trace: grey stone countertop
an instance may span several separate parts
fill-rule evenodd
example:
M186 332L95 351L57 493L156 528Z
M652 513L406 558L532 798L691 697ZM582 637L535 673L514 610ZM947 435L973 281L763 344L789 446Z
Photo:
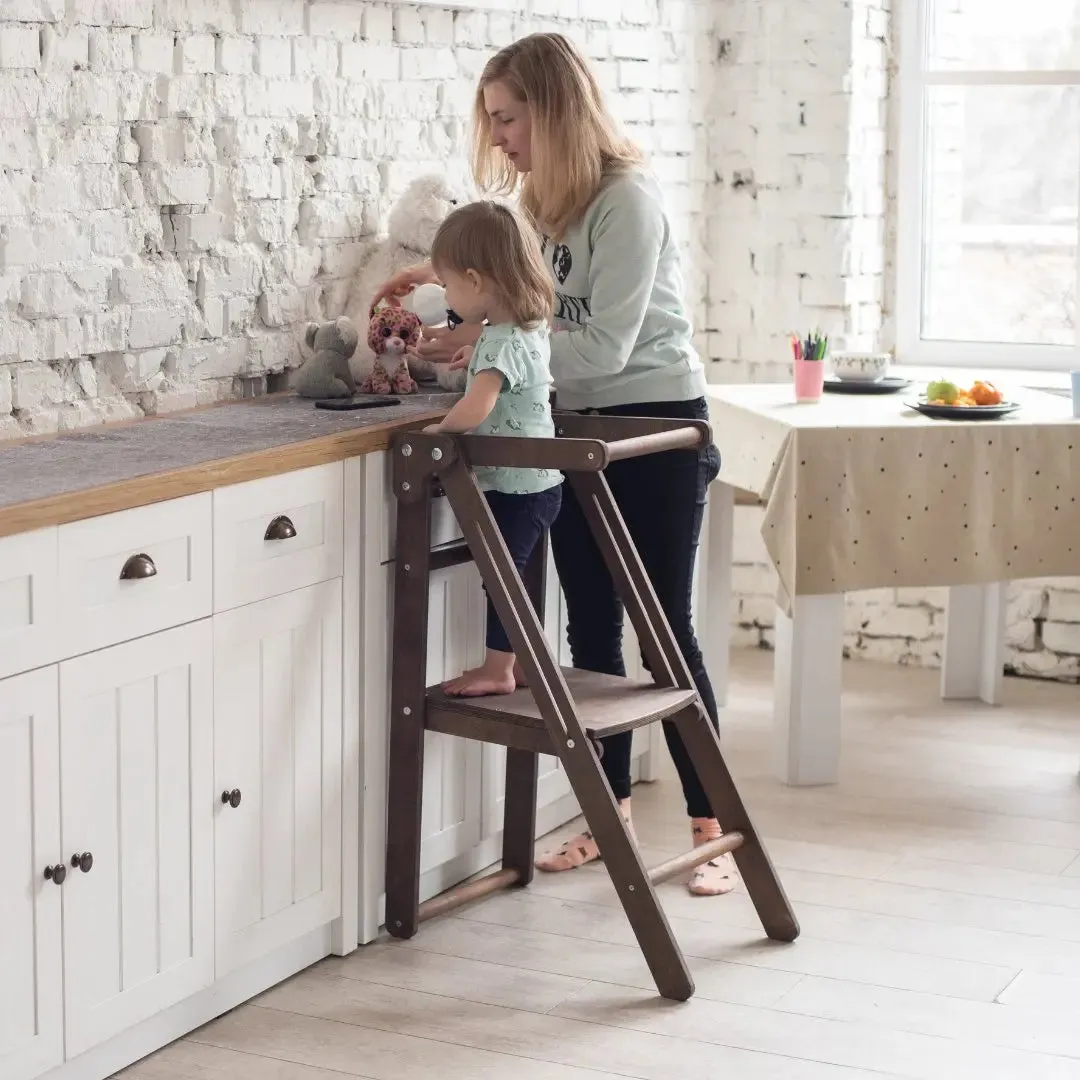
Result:
M393 431L445 413L459 395L435 392L404 396L400 405L351 411L315 409L314 402L291 394L278 394L57 435L0 443L0 536L48 523L49 514L15 527L4 516L13 517L24 504L66 504L86 492L117 485L143 489L144 496L131 495L130 506L184 493L185 479L190 490L202 490L230 482L227 469L212 469L212 464L240 458L249 463L241 479L287 471L298 466L288 460L307 444L316 444L327 461L385 448ZM167 474L176 488L163 496L146 496L158 474ZM70 509L53 514L56 522L75 519ZM281 450L280 467L275 467L275 451ZM105 505L98 513L122 507Z

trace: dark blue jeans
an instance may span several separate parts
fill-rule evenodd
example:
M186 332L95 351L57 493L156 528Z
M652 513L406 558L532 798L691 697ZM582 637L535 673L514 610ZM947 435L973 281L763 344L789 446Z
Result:
M604 473L713 725L718 729L717 705L692 624L691 595L694 566L708 487L719 471L719 451L713 445L694 451L670 451L612 463ZM551 532L553 554L567 606L569 640L574 668L625 676L622 649L623 607L573 490L566 484L561 512ZM673 724L664 721L665 737L684 790L688 814L692 817L714 817L688 753ZM631 731L604 738L602 764L616 799L631 796ZM639 404L596 410L607 415L643 416L701 420L709 418L704 398L690 401Z
M558 516L562 499L562 486L558 485L543 492L526 494L509 494L493 491L485 491L485 496L512 559L519 573L523 572L536 545ZM487 602L487 622L486 645L489 650L504 652L514 651L489 596Z

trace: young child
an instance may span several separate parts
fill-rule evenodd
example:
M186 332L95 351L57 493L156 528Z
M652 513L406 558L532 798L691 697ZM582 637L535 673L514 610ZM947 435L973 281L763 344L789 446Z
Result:
M447 217L435 236L431 254L432 268L446 289L447 305L467 323L487 323L475 345L458 351L451 366L469 368L464 395L441 422L427 430L516 437L554 437L554 427L549 404L550 383L548 325L554 302L553 286L545 268L537 235L514 210L489 200L462 206ZM561 505L562 475L557 470L481 467L475 473L519 573L558 514ZM512 693L516 687L514 652L489 597L487 608L486 654L484 664L443 685L444 692L458 696L479 696Z

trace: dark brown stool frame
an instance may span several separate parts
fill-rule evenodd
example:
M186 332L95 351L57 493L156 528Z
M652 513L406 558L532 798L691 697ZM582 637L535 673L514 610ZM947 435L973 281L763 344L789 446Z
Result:
M733 781L685 663L603 475L608 463L649 453L696 448L712 438L708 423L555 413L558 438L538 439L399 433L392 442L394 489L397 505L386 876L386 927L393 937L411 938L424 920L511 885L527 885L533 876L538 753L559 756L662 997L684 1000L692 996L695 985L652 886L731 851L768 937L787 942L798 937L799 924ZM544 634L542 604L546 547L538 549L523 578L514 566L472 469L488 465L560 469L573 486L637 635L653 684L559 667ZM502 868L419 904L424 729L507 746ZM644 866L599 762L597 739L665 719L676 723L725 835L649 870ZM529 688L504 697L456 699L425 687L429 572L473 559L524 670ZM434 552L430 549L431 502L437 483L445 492L466 542Z

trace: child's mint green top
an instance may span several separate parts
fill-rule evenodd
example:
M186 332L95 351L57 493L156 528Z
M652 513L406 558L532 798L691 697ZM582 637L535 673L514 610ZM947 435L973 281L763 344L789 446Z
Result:
M554 430L549 401L550 385L550 347L547 328L544 324L533 330L525 330L511 324L486 325L476 343L468 370L466 390L479 372L490 370L498 371L503 378L501 391L490 414L472 433L478 435L553 438ZM478 467L475 471L481 488L509 494L528 494L544 491L562 482L562 475L558 470L499 467Z

